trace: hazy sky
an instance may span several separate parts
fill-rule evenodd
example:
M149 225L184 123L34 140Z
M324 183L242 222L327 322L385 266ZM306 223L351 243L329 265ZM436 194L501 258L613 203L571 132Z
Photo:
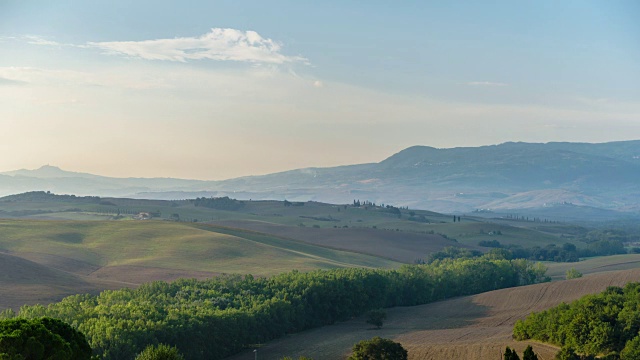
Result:
M72 1L0 0L0 172L49 164L69 170L123 177L135 176L219 179L314 166L327 166L378 161L412 144L440 147L472 146L513 141L576 141L597 142L640 138L640 1L430 1L118 1Z

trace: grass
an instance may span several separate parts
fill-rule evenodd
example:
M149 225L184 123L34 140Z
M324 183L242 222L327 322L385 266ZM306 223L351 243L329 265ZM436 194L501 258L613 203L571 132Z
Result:
M95 221L91 222L19 220L1 220L0 225L0 250L19 255L29 253L47 254L80 261L99 266L139 266L221 273L250 273L260 275L274 274L295 269L302 271L343 267L398 267L399 263L375 257L344 251L340 251L240 230L216 228L188 223L153 221Z
M574 242L570 237L560 237L575 232L575 226L562 224L549 224L528 222L495 220L469 216L462 216L462 222L452 222L452 216L421 210L401 210L402 214L400 218L385 208L368 206L358 207L311 202L305 202L303 206L284 206L283 201L244 201L244 206L237 211L226 211L194 206L192 202L184 200L170 201L105 198L92 202L82 199L72 200L51 196L47 202L41 199L23 199L19 197L10 201L0 201L0 210L10 215L33 218L87 221L96 220L109 220L119 213L126 219L140 212L160 212L160 219L170 219L172 215L177 214L181 221L190 222L226 221L233 220L257 221L289 226L328 228L376 228L423 234L428 233L440 233L456 240L462 244L474 246L483 240L497 240L504 244L514 244L526 247L539 246L555 243ZM46 213L30 215L24 211L46 211ZM502 232L500 236L491 235L487 233L498 230ZM423 218L425 221L411 221ZM580 247L581 243L574 243Z

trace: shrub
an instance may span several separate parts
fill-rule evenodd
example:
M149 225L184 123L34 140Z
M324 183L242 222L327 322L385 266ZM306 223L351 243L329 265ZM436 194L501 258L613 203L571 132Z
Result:
M176 347L172 347L164 344L160 344L156 346L150 345L141 352L134 360L184 360L184 357L181 355Z
M408 356L408 352L403 348L401 344L388 339L384 339L379 337L375 337L369 340L363 340L353 346L353 354L347 359L352 360L407 360Z

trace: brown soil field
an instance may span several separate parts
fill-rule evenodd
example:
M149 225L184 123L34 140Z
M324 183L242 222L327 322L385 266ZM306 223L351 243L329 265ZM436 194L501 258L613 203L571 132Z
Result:
M595 274L576 279L500 290L413 307L402 307L387 309L387 320L381 330L371 329L362 318L290 335L259 347L258 354L260 360L280 359L285 356L297 357L306 356L317 360L346 359L353 345L361 340L378 336L399 342L409 351L409 359L457 360L462 359L500 359L506 345L515 348L521 354L529 343L541 360L551 360L558 351L556 347L531 341L519 342L512 340L511 333L516 320L522 319L532 312L546 309L564 302L569 302L588 294L600 292L613 285L622 286L629 282L640 281L640 269ZM228 360L254 360L253 350L248 350Z
M209 224L249 230L300 241L329 248L356 252L385 258L405 263L412 263L419 258L423 259L430 253L439 251L448 246L465 246L436 234L420 234L368 228L317 228L290 226L258 221L243 220L210 221Z

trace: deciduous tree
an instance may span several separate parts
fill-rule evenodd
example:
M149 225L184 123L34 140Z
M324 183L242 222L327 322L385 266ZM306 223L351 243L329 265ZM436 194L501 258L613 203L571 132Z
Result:
M388 339L384 339L379 337L375 337L369 340L363 340L353 346L353 353L349 358L349 360L407 360L408 356L408 352L403 348L401 344Z

